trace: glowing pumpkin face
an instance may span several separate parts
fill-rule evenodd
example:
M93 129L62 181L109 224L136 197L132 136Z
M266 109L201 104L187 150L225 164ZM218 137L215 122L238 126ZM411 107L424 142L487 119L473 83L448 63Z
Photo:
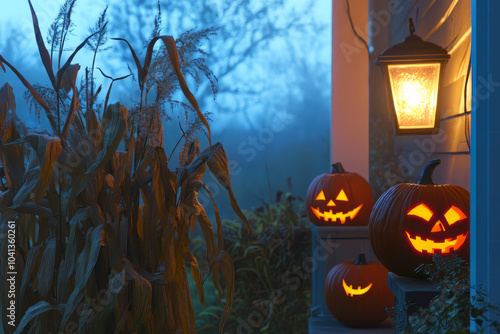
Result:
M360 286L357 287L357 289L354 289L352 285L347 285L344 279L343 278L342 282L344 290L347 296L349 296L350 294L351 297L363 295L369 291L373 284L374 283L371 283L367 286L363 288Z
M346 173L339 162L332 167L332 173L327 173L320 175L314 179L309 187L306 198L307 209L310 220L317 225L341 225L345 224L354 225L367 225L370 212L374 202L372 192L370 186L366 180L356 173Z
M418 184L399 184L386 191L378 200L373 208L370 218L370 241L374 252L378 259L391 271L399 275L416 277L423 276L423 273L416 273L415 269L422 264L432 263L433 254L439 254L443 256L457 255L465 260L469 260L469 223L470 219L469 208L469 192L461 187L452 185L436 185L432 180L432 173L434 169L441 161L433 160L425 168Z
M405 231L406 235L412 246L417 252L432 254L438 253L443 254L448 254L459 249L464 245L468 235L468 231L456 235L456 237L450 237L446 238L445 232L455 224L463 221L468 218L459 208L453 205L447 210L442 219L445 223L444 225L439 219L434 223L433 217L435 216L432 210L427 207L424 203L420 203L408 212L407 216L412 216L417 217L428 223L432 223L432 229L430 230L432 237L427 238L420 235L413 236L408 230Z
M366 262L364 254L360 254L356 261L343 262L333 267L328 274L325 281L325 300L330 311L337 320L345 325L353 327L368 327L375 326L383 322L388 316L384 308L394 306L394 297L388 286L387 279L388 271L384 266L377 262Z
M322 201L326 201L326 198L322 189L316 198L317 207L311 206L311 210L317 218L326 222L339 222L343 225L345 223L347 218L348 218L352 221L356 216L364 204L362 203L358 206L352 210L347 212L334 212L336 204L331 198L326 205L327 209L330 208L329 211L321 211L319 203ZM343 189L341 189L335 200L338 204L339 201L347 202L349 201ZM322 204L321 207L325 207Z

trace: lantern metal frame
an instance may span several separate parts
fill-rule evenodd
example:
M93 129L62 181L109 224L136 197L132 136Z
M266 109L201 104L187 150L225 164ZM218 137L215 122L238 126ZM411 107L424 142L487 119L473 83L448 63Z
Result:
M409 20L409 28L410 34L404 41L389 48L382 52L376 59L376 65L381 67L386 87L387 96L393 118L395 131L397 135L433 134L439 132L440 118L440 105L442 97L443 83L445 66L450 57L446 50L439 46L433 43L424 41L415 34L415 29L411 17ZM429 64L431 63L439 63L439 68L438 83L434 127L422 128L400 128L396 111L389 70L389 65L412 65Z

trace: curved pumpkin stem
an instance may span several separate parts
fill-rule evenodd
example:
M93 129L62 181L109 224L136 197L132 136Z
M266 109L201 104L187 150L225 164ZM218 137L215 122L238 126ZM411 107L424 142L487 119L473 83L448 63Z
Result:
M434 159L429 162L424 169L418 182L419 185L435 185L434 180L433 182L432 176L434 169L441 163L441 159Z
M363 253L359 253L361 254L358 254L356 261L353 263L356 265L367 265L366 258L365 254Z
M331 173L334 174L341 174L345 173L345 171L341 163L340 162L336 162L338 163L332 164L332 168Z

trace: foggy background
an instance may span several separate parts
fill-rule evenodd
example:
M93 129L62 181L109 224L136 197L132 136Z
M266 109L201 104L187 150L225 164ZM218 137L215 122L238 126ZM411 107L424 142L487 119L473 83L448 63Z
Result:
M176 37L190 29L198 30L211 27L220 27L217 36L213 36L201 47L208 53L207 64L218 79L215 101L208 80L202 79L198 87L194 80L188 80L188 85L197 99L202 111L211 113L212 143L221 142L224 146L230 162L233 190L242 209L250 209L264 202L274 201L278 189L303 198L309 184L316 175L329 171L330 157L331 26L331 1L273 0L175 0L161 2L162 34ZM127 39L143 62L145 51L144 47L153 29L158 7L156 1L126 0L119 1L79 0L76 5L72 19L75 24L72 35L68 37L66 56L89 35L89 28L93 26L108 3L108 38L118 37ZM31 84L49 84L37 50L28 3L4 0L0 17L0 54L23 74ZM96 63L108 76L119 77L130 73L127 63L135 73L135 66L125 43L108 39L108 50L98 54ZM0 71L0 87L7 81L13 87L17 105L17 113L29 128L49 128L47 118L42 114L39 120L34 113L29 113L24 97L25 88L7 67L6 72ZM140 98L137 83L131 78L114 83L109 103L119 102L128 108ZM32 0L45 39L49 28L64 1ZM175 111L170 114L171 120L164 123L164 145L168 156L180 137L178 122L181 113ZM225 192L207 172L204 180L212 191L223 218L234 217ZM81 65L79 76L84 75L86 66L91 66L92 52L87 47L78 53L73 62ZM96 83L104 87L100 97L104 98L110 82L96 71ZM208 144L205 133L198 133L202 151ZM172 156L171 170L176 168L179 147ZM208 204L201 192L201 204Z

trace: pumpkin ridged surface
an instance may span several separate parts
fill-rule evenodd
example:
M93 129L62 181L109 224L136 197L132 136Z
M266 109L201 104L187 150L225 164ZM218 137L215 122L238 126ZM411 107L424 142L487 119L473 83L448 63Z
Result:
M448 185L425 185L405 183L393 186L383 194L374 205L370 218L369 230L371 246L379 261L387 267L390 271L403 276L421 277L423 273L416 273L415 269L420 265L432 262L433 253L438 253L444 256L455 254L464 259L469 260L469 211L470 196L467 190L458 186ZM407 232L414 238L418 238L435 241L436 248L431 252L424 251L420 252L413 247L407 236ZM465 242L457 249L450 250L446 253L441 250L439 244L447 240L453 240L462 234L467 234ZM424 204L430 209L432 216L429 222L421 218L407 215L411 210L420 204ZM459 209L465 214L466 218L456 222L450 227L444 214L453 206ZM433 233L431 229L439 221L445 230Z
M331 269L325 281L325 300L330 311L335 318L344 325L352 327L373 327L378 325L388 318L388 314L384 308L394 306L394 296L387 286L387 277L388 271L382 264L375 262L369 262L364 265L357 265L352 261L340 263ZM348 296L343 285L343 279L348 286L365 288L372 283L371 288L365 293L361 295Z
M308 189L306 199L307 212L310 219L315 225L322 226L337 226L341 225L358 226L367 225L374 202L373 195L370 185L363 177L356 173L325 173L318 176L312 181ZM320 218L315 215L313 208L318 210L323 213L332 210L333 214L347 214L361 205L362 205L356 215L352 218L346 217L343 223L340 218L327 220L326 222L324 218ZM343 190L347 197L348 201L337 201L336 196ZM323 190L326 199L323 201L316 200L317 196ZM327 203L331 200L335 202L335 206L331 207L327 207Z

